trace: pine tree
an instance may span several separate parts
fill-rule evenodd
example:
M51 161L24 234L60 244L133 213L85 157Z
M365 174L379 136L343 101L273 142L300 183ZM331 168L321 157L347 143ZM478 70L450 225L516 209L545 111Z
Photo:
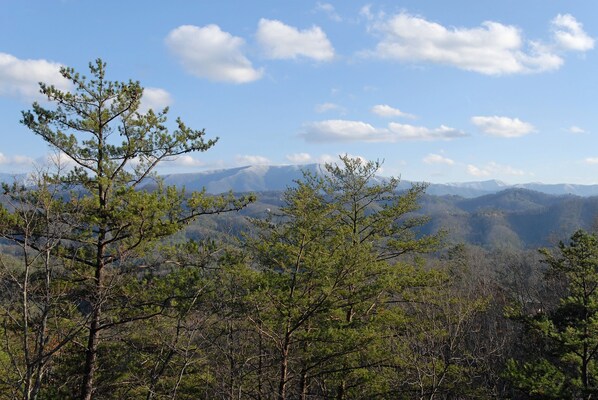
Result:
M571 238L570 244L560 243L557 255L542 249L548 269L545 277L550 281L556 281L565 288L556 308L549 310L539 309L535 315L527 315L522 312L519 316L527 329L528 334L534 338L534 349L527 349L528 359L518 362L512 359L508 365L507 373L515 387L534 398L557 399L592 399L598 395L598 237L579 230Z
M69 229L52 254L68 261L78 304L85 317L84 361L81 366L80 399L90 400L96 389L96 372L98 368L98 356L105 331L159 314L160 306L145 314L137 309L119 284L118 273L130 259L160 239L181 230L186 224L201 215L239 209L245 206L252 198L210 197L203 192L189 193L159 185L154 191L138 190L140 185L154 178L154 169L160 162L193 152L203 152L215 145L217 139L205 139L205 131L191 129L177 118L174 131L170 132L167 123L167 108L159 112L149 111L141 114L139 107L144 92L139 82L114 82L106 79L106 64L99 59L89 65L91 80L69 68L62 68L61 73L72 85L72 91L63 91L53 86L40 84L41 91L53 108L35 102L31 110L23 112L22 123L48 143L50 147L66 157L74 166L66 175L46 175L49 182L60 187L63 193L61 223ZM22 241L18 226L12 226L7 234L17 241Z
M437 241L437 237L419 236L415 229L427 220L411 214L418 208L417 199L426 187L418 185L404 193L396 193L398 180L378 181L375 175L381 165L344 156L339 165L327 165L327 175L319 177L308 174L292 188L285 192L281 214L259 224L260 235L249 243L257 268L261 273L258 297L263 310L255 322L263 337L273 345L277 369L277 399L317 396L332 398L365 398L383 390L385 376L375 369L390 358L384 349L390 321L399 323L401 311L390 304L406 285L420 281L421 275L416 268L398 262L402 256L428 251Z

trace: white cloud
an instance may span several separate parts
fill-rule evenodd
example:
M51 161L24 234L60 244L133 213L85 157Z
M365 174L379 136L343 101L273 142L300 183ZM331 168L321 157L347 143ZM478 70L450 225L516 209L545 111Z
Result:
M250 60L246 58L241 49L245 43L242 38L233 36L229 33L221 30L219 26L212 24L204 27L200 27L189 25L180 26L169 33L165 40L168 47L179 60L188 72L196 76L216 81L222 81L236 83L246 83L260 79L264 71L254 69Z
M271 164L270 160L267 158L262 156L256 155L237 155L236 160L237 164L244 165L266 165Z
M389 124L389 128L393 136L401 140L422 140L426 141L433 140L449 140L467 136L467 134L459 130L442 125L440 127L432 129L426 127L403 124L393 122Z
M171 160L169 160L168 164L175 166L188 167L201 167L205 165L204 162L189 155L181 155Z
M502 165L492 161L481 167L476 166L472 164L467 165L467 172L471 175L477 177L483 177L500 175L521 176L525 175L525 172L522 170L514 168L508 165Z
M371 112L382 117L396 117L409 118L413 119L417 117L412 114L406 113L396 108L394 108L388 105L376 105L371 108Z
M574 17L569 14L559 14L551 21L554 33L554 40L559 47L564 50L584 52L594 48L594 39L589 36L583 29L583 25L577 21Z
M322 103L324 104L320 104L316 105L315 110L318 113L324 113L330 111L338 111L344 114L345 110L342 106L334 103Z
M450 165L454 165L454 160L450 159L438 154L434 154L432 153L427 155L427 156L423 158L423 162L427 164L439 164Z
M330 19L336 22L338 22L342 21L342 18L337 14L335 9L333 5L329 3L324 3L318 2L317 1L315 10L323 12L327 14Z
M63 152L59 151L55 151L48 153L44 156L36 159L35 164L39 165L44 168L54 168L62 170L70 170L76 165L72 158L67 155Z
M34 162L34 161L31 157L21 155L7 156L2 153L0 153L0 165L9 165L28 166L32 166Z
M368 20L373 20L374 16L371 11L371 5L369 4L367 4L362 7L361 8L359 14L364 17Z
M139 110L140 113L144 113L151 109L157 112L172 104L172 98L169 92L163 89L148 87L144 89Z
M320 27L314 26L309 29L301 30L283 23L277 20L260 19L256 36L267 57L274 59L295 59L299 57L304 57L313 59L319 61L331 61L334 57L334 50L326 35Z
M339 157L328 154L323 154L319 156L316 161L320 164L333 163L339 160Z
M581 134L586 133L588 132L584 129L578 126L572 125L574 126L569 127L568 130L570 133L577 134Z
M517 118L502 117L496 116L475 116L471 118L471 122L479 128L483 132L488 135L507 138L521 137L535 131L534 125L524 122Z
M26 101L41 100L45 98L39 93L39 82L51 84L62 90L69 90L71 86L69 81L64 78L60 73L61 64L41 59L36 60L28 59L19 59L9 54L0 52L0 96L8 96L21 99Z
M584 159L584 163L592 165L594 165L598 164L598 157L589 157Z
M390 123L387 128L376 128L370 124L362 121L342 120L325 120L304 124L304 130L301 134L307 142L351 142L355 141L370 142L394 142L402 140L446 140L466 136L466 134L455 129L444 126L434 129L430 129L425 127L394 123Z
M478 177L482 177L490 175L490 172L486 170L477 167L474 165L470 164L468 165L467 166L467 171L470 175Z
M294 154L286 155L286 159L291 162L295 164L303 164L308 163L312 161L312 158L310 154L306 153L298 153Z
M526 41L518 27L485 20L480 26L472 28L456 27L447 27L420 17L404 13L397 14L387 18L382 17L375 20L368 8L363 14L373 20L371 30L379 32L382 36L374 51L363 53L381 58L410 62L428 62L452 66L461 69L489 75L497 75L551 71L559 68L565 63L558 50L569 50L586 51L593 47L593 40L587 36L578 22L569 15L559 15L552 22L554 32L553 43L546 44L539 41Z
M382 131L375 128L371 125L367 123L359 121L343 120L325 120L323 121L311 122L304 125L305 131L302 135L308 142L327 142L350 141L380 141L382 135Z

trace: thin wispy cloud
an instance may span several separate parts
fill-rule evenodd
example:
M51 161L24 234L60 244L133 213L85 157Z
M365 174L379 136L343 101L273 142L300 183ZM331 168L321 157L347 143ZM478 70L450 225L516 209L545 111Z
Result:
M574 125L568 128L568 132L574 134L580 134L587 133L587 131L579 126Z
M486 177L490 175L489 171L471 164L467 165L467 172L468 174L479 178L480 177Z
M393 122L389 124L389 129L391 133L391 137L395 137L399 140L429 141L440 140L449 140L466 137L468 134L460 130L443 125L437 128L431 128L406 124L402 124Z
M184 167L202 167L206 164L204 162L190 155L182 155L174 158L167 163L171 166Z
M292 163L295 164L304 164L308 163L312 161L312 158L310 154L306 153L294 153L296 154L292 154L286 155L286 159Z
M371 108L371 112L379 116L384 117L390 118L394 117L414 119L417 117L412 114L404 112L397 108L392 107L384 104L379 104L381 105L376 105Z
M453 165L455 164L454 160L451 159L438 154L429 153L426 157L425 156L422 160L424 163L429 164L434 164L449 165Z
M251 61L242 53L245 42L243 38L234 36L227 32L222 31L218 25L213 24L202 27L187 25L180 26L169 33L165 40L166 44L171 51L189 73L198 77L216 81L236 83L246 83L261 79L264 70L254 68Z
M341 22L342 20L341 16L336 12L335 8L332 4L328 3L317 2L316 4L315 11L324 13L332 20L336 22Z
M235 159L236 159L236 163L239 165L267 165L271 164L271 161L266 157L258 155L237 155Z
M302 30L285 24L281 21L275 20L261 19L258 25L258 29L256 33L256 39L261 46L266 57L273 59L286 59L307 58L319 61L331 61L335 54L334 49L323 30L317 26Z
M345 108L337 104L328 102L316 105L315 110L318 113L324 113L332 111L343 113L346 111Z
M13 155L11 156L0 153L0 165L26 166L31 166L35 161L30 157L22 155Z
M520 137L526 135L535 131L535 127L530 123L522 121L517 118L512 118L501 116L475 116L471 118L471 122L479 128L484 133L491 136L510 138Z
M370 124L362 121L344 120L336 119L305 123L303 131L300 135L308 142L394 142L406 140L418 141L447 140L468 136L464 132L443 125L437 128L430 128L405 124L391 123L385 128L377 128Z
M473 176L479 178L494 176L506 175L515 176L521 176L526 175L525 171L521 170L508 165L503 165L492 161L482 166L477 166L472 164L468 164L466 168L468 174Z

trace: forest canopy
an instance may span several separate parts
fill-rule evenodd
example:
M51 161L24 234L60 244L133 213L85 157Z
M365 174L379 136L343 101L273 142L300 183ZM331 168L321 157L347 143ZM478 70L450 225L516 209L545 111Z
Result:
M399 192L398 179L376 180L382 163L342 156L319 176L308 172L281 195L282 207L246 221L242 234L191 239L184 233L191 222L200 226L207 216L239 211L255 200L255 196L215 195L165 186L154 171L161 162L188 153L209 151L218 141L176 119L173 129L167 120L168 110L141 112L143 89L138 81L118 82L107 80L107 64L98 59L89 65L90 79L67 67L60 72L73 86L69 92L42 83L39 88L48 101L23 112L22 123L71 163L38 171L29 184L4 185L0 217L0 399L362 399L460 399L505 398L588 399L596 397L598 240L593 234L578 230L567 244L539 252L508 249L490 251L466 243L446 245L443 232L424 229L431 221L418 211L427 186L419 183ZM140 188L149 178L157 184Z

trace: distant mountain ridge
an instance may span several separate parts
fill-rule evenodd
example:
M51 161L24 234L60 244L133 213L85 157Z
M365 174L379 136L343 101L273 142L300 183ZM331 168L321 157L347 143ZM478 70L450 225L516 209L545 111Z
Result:
M238 192L249 192L278 191L283 190L292 185L294 181L302 178L304 171L316 174L325 174L325 167L320 164L308 164L306 165L297 165L277 166L257 165L193 173L181 173L162 175L166 185L184 186L189 190L201 190L204 186L208 193L216 194L229 191ZM426 192L437 196L454 195L468 198L472 198L495 193L512 188L526 189L553 195L575 195L584 197L598 196L598 185L560 184L553 184L531 183L510 185L504 182L496 180L439 184L430 184ZM400 180L399 189L406 189L410 187L411 182ZM381 180L387 179L381 176Z
M430 217L430 222L422 228L421 233L447 232L446 243L467 243L492 248L533 248L555 244L555 240L566 240L576 229L598 230L598 185L550 185L534 183L522 185L511 185L498 181L490 181L444 184L431 184L420 200L420 209L416 213ZM218 237L221 233L238 234L250 229L250 223L243 217L263 218L283 205L282 192L303 176L303 171L315 174L325 174L323 165L312 164L303 166L251 166L195 173L162 175L166 185L184 186L189 191L200 190L205 187L208 193L237 192L256 192L258 200L240 212L204 218L188 227L187 234L193 238ZM0 181L26 180L24 175L0 174ZM398 189L406 189L411 186L411 182L401 181ZM143 187L150 189L155 183L149 179ZM380 181L388 178L378 177Z
M161 175L166 185L183 186L189 191L195 191L202 190L205 186L207 193L216 194L232 191L237 192L250 192L281 191L292 185L294 181L301 179L304 171L315 174L325 174L324 164L308 164L306 165L289 165L279 166L257 165L190 173L178 173ZM434 183L429 185L426 192L431 195L440 196L453 195L468 198L472 198L500 192L507 189L526 189L552 195L575 195L583 197L598 196L598 185L528 183L511 185L498 180L488 180L457 183L448 183L442 184ZM26 174L18 174L0 173L0 182L12 183L15 179L22 183L26 178ZM412 181L400 180L399 189L404 190L411 186ZM154 183L148 180L144 187L151 187ZM377 179L383 180L388 179L382 176Z

